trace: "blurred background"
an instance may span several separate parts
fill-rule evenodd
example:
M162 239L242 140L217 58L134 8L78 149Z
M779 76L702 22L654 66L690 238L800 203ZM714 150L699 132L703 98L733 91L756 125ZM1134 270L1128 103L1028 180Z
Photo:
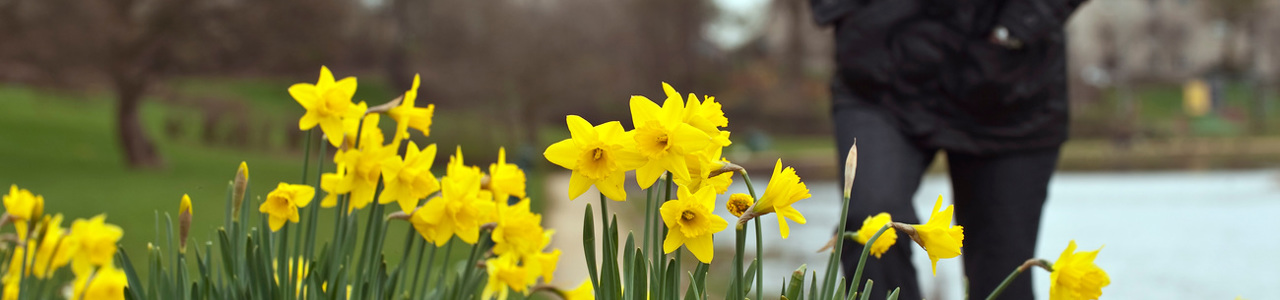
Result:
M540 156L546 145L567 137L563 116L575 113L594 123L620 119L629 126L628 97L637 93L661 100L661 81L683 92L715 96L729 118L734 143L725 156L763 175L779 156L813 184L815 197L807 211L820 216L838 203L827 83L834 67L831 31L814 26L806 0L421 0L112 0L0 0L0 184L16 184L46 197L48 212L61 212L73 218L103 213L126 229L124 247L139 253L152 238L155 219L175 210L182 193L194 197L197 229L213 229L220 219L226 186L240 161L247 161L257 194L263 194L278 182L298 182L306 135L295 127L303 110L285 91L294 82L315 82L320 65L327 65L337 77L358 76L357 99L377 105L400 95L421 74L420 104L437 105L432 135L413 138L440 145L442 163L455 145L463 145L469 164L487 166L504 146L510 158L528 169L534 205L555 218L580 216L584 201L563 201L566 175ZM1053 260L1071 238L1090 249L1106 244L1098 263L1113 273L1107 298L1279 299L1280 241L1239 231L1246 228L1280 228L1280 220L1269 215L1280 207L1280 18L1280 0L1091 0L1075 13L1068 28L1072 130L1054 181L1041 236L1041 256ZM807 226L802 247L774 242L787 260L765 271L778 278L803 262L818 269L826 259L810 254L824 243L835 223L834 213ZM955 261L951 273L923 279L936 299L958 299L963 284ZM922 212L937 194L950 194L944 174L935 171L917 194ZM575 238L576 223L558 224L562 239ZM1047 276L1037 274L1037 287L1043 295ZM577 284L576 274L556 281Z

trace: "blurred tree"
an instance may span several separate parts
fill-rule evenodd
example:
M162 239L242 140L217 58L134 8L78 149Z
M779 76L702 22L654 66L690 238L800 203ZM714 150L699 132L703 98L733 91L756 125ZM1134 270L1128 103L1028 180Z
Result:
M126 165L135 168L155 168L164 166L164 161L140 119L140 109L146 95L166 78L176 75L206 74L223 72L256 73L271 71L304 69L313 74L317 65L332 59L341 47L345 16L357 11L349 0L314 0L245 1L225 0L122 0L100 1L58 0L7 0L0 3L0 64L20 70L40 70L32 75L0 69L0 76L37 83L47 83L80 87L108 86L114 95L117 137Z

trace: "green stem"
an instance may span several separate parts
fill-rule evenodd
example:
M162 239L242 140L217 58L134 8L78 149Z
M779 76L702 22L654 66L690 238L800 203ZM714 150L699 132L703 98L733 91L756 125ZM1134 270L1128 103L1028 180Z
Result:
M1030 259L1018 267L1006 277L986 299L991 300L997 299L1012 283L1022 272L1034 265L1039 264L1046 267L1046 269L1051 269L1050 264L1046 261L1038 259Z
M643 249L651 252L651 241L656 242L651 234L652 234L653 218L653 208L655 205L653 198L653 193L652 189L646 189L646 201L643 242ZM652 295L656 290L656 284L650 284L647 288L647 294ZM649 282L654 282L657 277L655 272L643 272L648 274L649 278ZM623 262L629 264L632 262ZM628 252L633 250L627 249ZM647 270L641 269L642 272ZM644 268L646 266L638 266Z
M880 229L865 243L852 281L855 285L855 289L850 289L856 291L860 284L860 280L862 275L865 262L871 251L870 250L872 246L875 242L884 232L890 228L890 224L886 224ZM841 238L837 243L843 242Z
M481 252L489 238L487 235L489 231L485 229L482 229L477 243L474 245L466 265L464 265L464 274L459 285L454 290L453 296L449 299L462 299L461 297L468 294L461 294L463 289L469 286L468 282L472 274L476 268L476 263Z
M763 280L763 248L761 224L758 217L754 221L756 240L756 261L757 259L756 268L756 283L754 284L756 291L756 297L753 299L764 299L762 296L764 283Z
M743 264L745 249L746 229L740 226L735 226L735 255L733 259L734 274L732 279L733 283L730 293L732 299L741 299L745 298L744 291L743 274L744 276Z
M444 254L444 258L443 263L447 266L442 268L441 273L434 286L437 290L443 286L444 281L448 275L448 264L450 263L453 246L452 244L453 238L451 237L449 242L447 242L444 246L446 249ZM427 291L431 291L430 287Z
M421 243L421 247L418 248L418 252L414 274L413 285L411 291L411 295L418 295L418 288L428 284L432 273L428 270L426 279L422 279L421 275L423 270L422 265L423 254L427 247L431 247L430 255L428 253L428 258L427 265L425 269L430 270L433 266L438 248L433 244L425 241L425 239L418 239L418 243Z
M665 174L666 176L664 192L664 196L659 203L664 203L672 199L673 185L673 174L669 171ZM664 292L669 289L673 290L680 288L674 285L670 286L667 286L667 281L664 279L662 288ZM669 230L665 225L660 223L662 233L660 236L665 238ZM658 251L663 254L661 256L662 261L668 260L664 251ZM660 206L658 214L660 218ZM666 272L667 270L664 269L660 271ZM677 249L677 256L679 253L679 249ZM680 268L677 263L676 268Z
M987 297L984 299L991 300L997 299L998 296L1002 294L1007 287L1023 272L1023 268L1019 267L1009 274L999 286Z

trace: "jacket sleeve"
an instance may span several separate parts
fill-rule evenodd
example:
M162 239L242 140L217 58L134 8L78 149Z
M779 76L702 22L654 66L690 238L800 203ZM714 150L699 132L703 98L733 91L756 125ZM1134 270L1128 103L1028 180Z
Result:
M1001 11L999 16L998 25L1004 26L1009 31L1010 35L1026 43L1035 43L1049 34L1055 31L1061 30L1072 14L1085 0L1009 0Z

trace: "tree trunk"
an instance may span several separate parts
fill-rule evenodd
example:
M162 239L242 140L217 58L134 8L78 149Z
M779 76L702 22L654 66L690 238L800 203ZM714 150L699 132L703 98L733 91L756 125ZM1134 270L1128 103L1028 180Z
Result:
M116 85L117 101L116 121L119 141L128 167L136 169L149 169L163 167L163 162L158 153L153 142L147 134L140 120L140 109L142 97L145 88L144 84L129 79L117 79Z

